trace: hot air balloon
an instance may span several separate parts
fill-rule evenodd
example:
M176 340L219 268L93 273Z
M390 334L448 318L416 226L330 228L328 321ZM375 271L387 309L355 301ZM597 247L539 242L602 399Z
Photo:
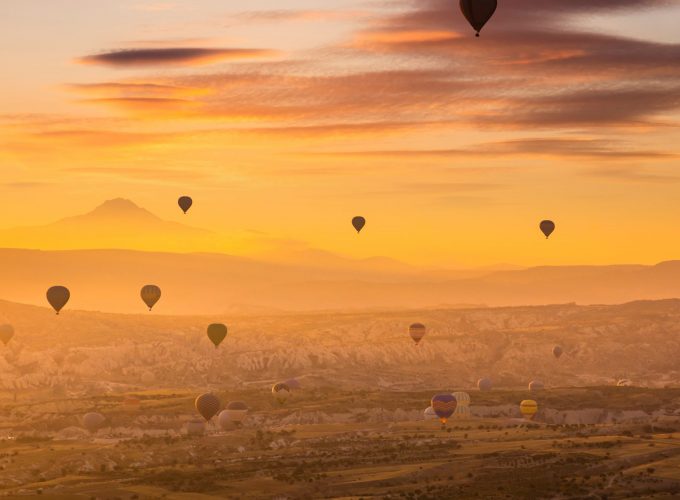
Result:
M13 337L14 335L14 329L12 325L8 324L0 325L0 342L1 340L6 346Z
M217 414L221 407L221 403L218 397L211 393L204 393L196 398L195 402L195 406L198 411L205 420L208 421Z
M616 385L619 387L631 387L633 384L631 380L627 379L619 379Z
M155 285L145 285L141 290L140 294L142 299L149 309L150 312L156 303L157 303L161 296L161 291L159 287Z
M183 196L178 199L178 205L186 215L187 211L192 207L193 201L191 197L187 196Z
M460 0L460 9L467 20L476 32L476 36L479 37L479 33L495 12L497 7L497 0Z
M432 407L433 406L430 406L424 410L424 420L428 421L429 420L435 420L438 418Z
M544 220L539 224L540 229L547 239L550 237L550 236L554 231L556 227L554 222L550 220Z
M520 412L525 419L529 420L533 419L534 415L538 412L538 406L536 401L532 400L523 400L520 404Z
M543 382L539 380L534 380L530 382L528 387L530 391L540 391L544 389L545 387Z
M46 294L47 299L49 303L54 309L57 315L70 299L70 292L66 287L62 286L54 286L49 288Z
M84 415L82 421L84 426L90 433L94 433L101 428L104 424L106 420L102 414L94 412L91 412Z
M487 378L482 378L477 381L477 386L480 391L489 391L492 389L493 385L491 380Z
M552 352L555 358L559 359L563 353L563 349L561 346L557 345L555 347L554 345Z
M289 386L282 382L275 384L272 388L272 393L277 401L281 405L285 403L289 396L291 391Z
M364 217L359 216L352 218L352 224L355 229L359 234L364 227L366 223L366 221Z
M212 342L216 348L220 345L225 338L227 334L227 327L223 324L210 324L207 329L207 334L209 338Z
M224 410L219 413L217 420L220 427L224 430L232 430L235 426L235 422L230 419L228 410Z
M457 406L456 398L451 394L436 394L431 401L431 405L435 413L440 420L442 424L446 424L447 420L454 413Z
M248 413L248 406L244 403L240 401L236 401L228 403L226 411L228 412L229 420L237 424L241 424L246 418Z
M205 422L197 419L186 421L186 425L185 423L187 434L190 436L202 436L205 432L206 427Z
M468 393L464 392L455 392L451 395L457 400L457 404L453 417L459 419L470 418L471 415L470 410L470 397Z
M283 382L290 388L291 391L298 391L302 389L300 382L295 378L290 378Z
M427 332L425 325L418 323L414 323L409 326L409 334L417 346Z

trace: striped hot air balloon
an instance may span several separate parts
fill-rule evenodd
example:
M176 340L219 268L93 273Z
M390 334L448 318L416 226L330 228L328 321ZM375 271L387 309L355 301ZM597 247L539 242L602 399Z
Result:
M409 326L409 334L415 343L417 346L427 332L426 326L421 323L414 323Z
M464 392L454 392L452 395L456 398L457 404L454 414L454 418L461 419L466 419L471 417L470 408L470 397L468 393Z
M532 420L538 410L538 403L534 400L523 400L520 404L520 412L524 418L528 420Z
M431 401L431 405L435 413L439 418L442 424L446 424L447 420L452 416L456 409L457 405L456 398L451 394L436 394Z

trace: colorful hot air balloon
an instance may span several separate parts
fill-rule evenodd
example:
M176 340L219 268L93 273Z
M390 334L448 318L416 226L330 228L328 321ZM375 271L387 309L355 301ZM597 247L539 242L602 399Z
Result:
M231 402L227 405L227 409L224 411L227 411L229 420L237 424L241 424L246 418L249 410L247 405L243 402L239 401L234 401L236 402Z
M435 413L439 418L442 424L446 424L447 420L455 412L457 405L456 398L451 394L436 394L431 401L431 405Z
M94 433L101 428L104 424L106 420L102 414L94 412L91 412L84 415L82 421L84 426L90 433Z
M220 411L221 403L218 397L211 393L204 393L196 398L195 402L195 406L197 410L206 421L208 421Z
M49 303L54 309L57 315L70 299L70 292L66 287L62 286L54 286L49 288L46 294L47 299Z
M153 307L159 300L161 296L161 291L159 287L155 285L145 285L141 290L140 294L142 299L149 309L150 312Z
M492 390L493 385L491 380L487 378L482 378L477 381L477 386L480 391L488 391Z
M359 234L364 227L366 223L366 219L363 217L359 216L352 218L352 224L355 229Z
M193 201L191 197L187 196L183 196L178 199L178 205L186 215L187 211L192 207Z
M290 387L286 383L281 382L276 384L272 387L272 393L275 398L280 405L284 404L290 395L291 391Z
M545 387L543 382L539 380L534 380L530 382L528 387L530 391L540 391L544 389Z
M425 325L418 323L414 323L409 326L409 334L415 343L417 346L427 332Z
M14 329L12 325L8 324L0 325L0 342L1 340L6 346L13 337L14 335Z
M554 345L552 352L555 358L559 359L563 353L563 349L561 346L557 345L555 347Z
M476 32L476 36L479 37L479 33L486 23L488 22L495 12L497 7L497 0L460 0L460 9L467 20Z
M530 420L534 417L538 410L538 406L536 401L532 400L523 400L520 404L520 412L525 419Z
M227 327L223 324L210 324L207 329L207 334L209 338L216 348L220 345L227 335Z
M550 220L544 220L539 225L540 229L547 239L550 237L550 236L554 231L556 227L554 222Z

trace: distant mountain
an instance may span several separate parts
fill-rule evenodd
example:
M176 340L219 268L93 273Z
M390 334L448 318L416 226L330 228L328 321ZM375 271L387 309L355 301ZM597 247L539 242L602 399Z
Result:
M118 198L105 202L87 214L65 218L50 224L39 226L14 228L0 231L0 246L15 248L60 249L110 248L152 250L159 248L178 250L187 250L206 247L214 237L211 232L177 223L163 220L129 200Z
M358 310L431 308L443 304L474 304L494 306L566 303L595 304L612 304L641 299L656 299L680 297L680 261L665 262L657 265L541 267L515 271L493 271L479 276L452 279L444 272L439 277L433 272L394 273L377 266L338 268L275 263L225 255L204 253L183 254L117 250L36 251L0 249L0 274L3 280L0 299L43 305L45 290L53 284L63 284L71 288L72 298L67 308L116 312L138 312L144 309L138 293L144 284L158 284L164 293L155 310L157 314L229 314L273 311Z

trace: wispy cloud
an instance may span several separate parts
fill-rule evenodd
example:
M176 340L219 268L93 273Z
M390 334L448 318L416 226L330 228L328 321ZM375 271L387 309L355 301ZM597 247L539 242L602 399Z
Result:
M145 48L118 50L81 57L78 61L84 64L96 64L117 67L133 67L166 66L178 65L183 66L194 66L207 65L229 60L242 60L275 56L278 52L268 49L244 48L211 48L167 47L165 48Z

